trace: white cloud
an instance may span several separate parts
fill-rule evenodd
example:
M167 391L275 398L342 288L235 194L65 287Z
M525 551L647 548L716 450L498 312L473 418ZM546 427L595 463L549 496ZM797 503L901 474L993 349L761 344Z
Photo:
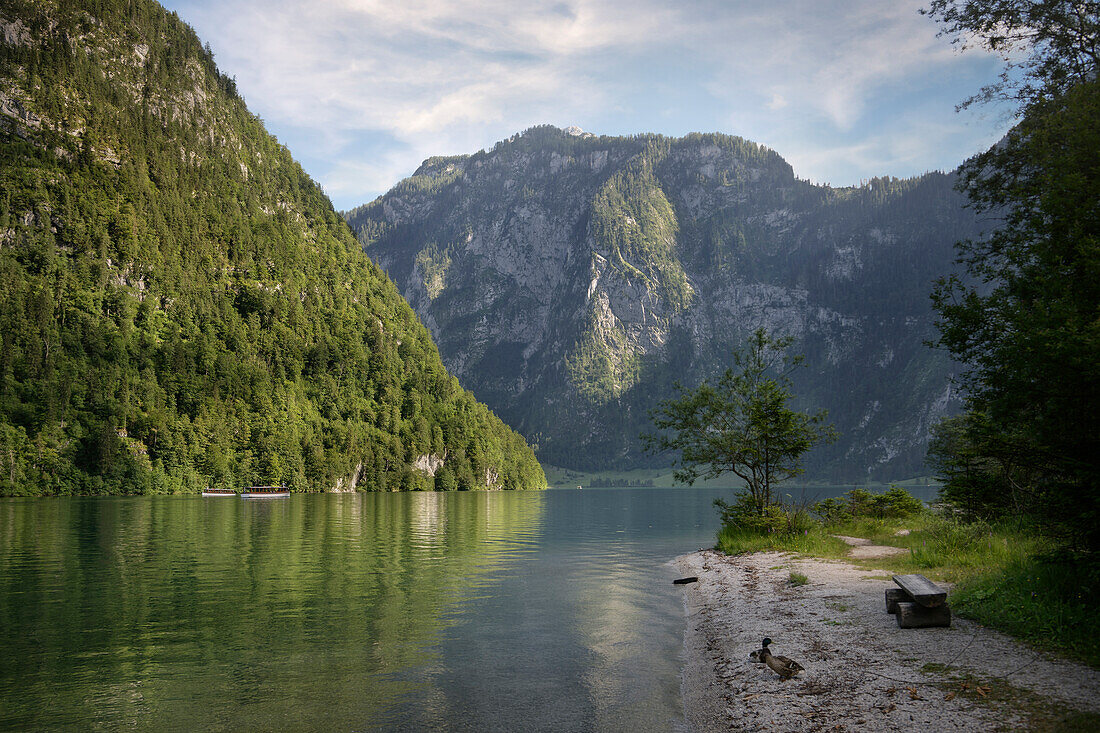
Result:
M842 148L856 156L860 141L837 142L837 136L858 134L881 110L883 95L893 94L891 105L905 104L897 89L927 87L931 76L972 64L935 35L936 26L915 12L922 2L867 0L755 0L733 3L717 0L329 0L167 0L215 49L220 68L237 78L244 97L344 207L370 198L413 170L424 156L475 151L535 123L579 124L596 132L672 132L713 129L736 117L744 128L723 130L773 143L798 129L797 120L813 120L825 134L801 140L805 160L821 168L807 174L828 176L828 166ZM957 98L944 99L941 117L949 124ZM889 129L866 133L889 138Z
M723 88L727 94L740 95L769 83L778 97L808 114L815 114L839 128L851 127L875 101L876 91L911 76L926 76L959 59L947 43L935 37L936 29L928 19L916 13L921 2L851 2L844 0L823 0L812 3L786 3L772 8L786 7L788 12L756 12L740 20L731 17L729 26L741 29L734 52L721 54L722 79L737 79L738 83ZM718 26L709 32L710 39L702 44L707 48L717 48L716 38L729 29Z
M322 125L349 130L378 129L406 138L425 132L439 133L456 124L476 124L505 119L511 109L547 106L572 92L582 92L585 79L568 61L569 54L596 45L599 38L613 38L648 24L618 23L580 7L572 14L552 13L537 2L521 13L510 12L511 2L456 3L377 3L370 0L346 0L333 5L306 2L238 3L231 14L212 4L196 10L197 16L209 18L218 35L219 61L238 75L239 84L249 101L262 105L271 121L278 119L297 126ZM645 32L630 37L646 38Z

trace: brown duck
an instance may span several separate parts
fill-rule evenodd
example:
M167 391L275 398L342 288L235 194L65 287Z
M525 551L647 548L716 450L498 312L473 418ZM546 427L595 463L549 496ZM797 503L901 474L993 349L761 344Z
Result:
M772 654L768 648L772 640L764 637L761 650L752 652L750 658L763 663L779 675L780 679L784 681L805 670L800 664L786 657Z

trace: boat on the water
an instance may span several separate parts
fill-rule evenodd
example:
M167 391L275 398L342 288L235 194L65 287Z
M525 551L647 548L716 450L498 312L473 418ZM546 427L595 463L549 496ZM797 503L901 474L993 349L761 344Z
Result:
M241 498L249 499L272 498L280 498L289 497L290 493L289 489L284 486L252 486L244 490L240 495Z
M237 496L237 492L231 489L211 489L202 490L202 497L233 497Z

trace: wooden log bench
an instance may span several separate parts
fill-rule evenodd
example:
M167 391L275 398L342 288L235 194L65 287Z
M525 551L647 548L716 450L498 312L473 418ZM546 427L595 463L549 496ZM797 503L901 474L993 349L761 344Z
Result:
M951 612L946 602L947 592L920 574L894 575L892 580L900 587L887 589L885 593L887 612L895 615L899 628L938 627L949 627L951 623Z

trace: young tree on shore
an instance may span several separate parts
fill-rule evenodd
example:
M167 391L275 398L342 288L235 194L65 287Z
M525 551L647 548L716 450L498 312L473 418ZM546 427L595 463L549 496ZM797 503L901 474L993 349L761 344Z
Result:
M661 402L650 414L658 433L642 435L647 450L654 453L671 450L677 452L675 479L690 485L700 478L709 479L731 472L744 481L752 511L762 514L776 502L774 486L802 473L801 456L819 441L835 439L835 431L824 423L826 411L810 415L793 410L787 405L792 398L789 374L803 362L802 356L789 356L784 352L793 339L770 337L764 329L758 329L752 336L746 349L733 353L734 363L714 384L704 381L692 391L676 385L679 395Z

